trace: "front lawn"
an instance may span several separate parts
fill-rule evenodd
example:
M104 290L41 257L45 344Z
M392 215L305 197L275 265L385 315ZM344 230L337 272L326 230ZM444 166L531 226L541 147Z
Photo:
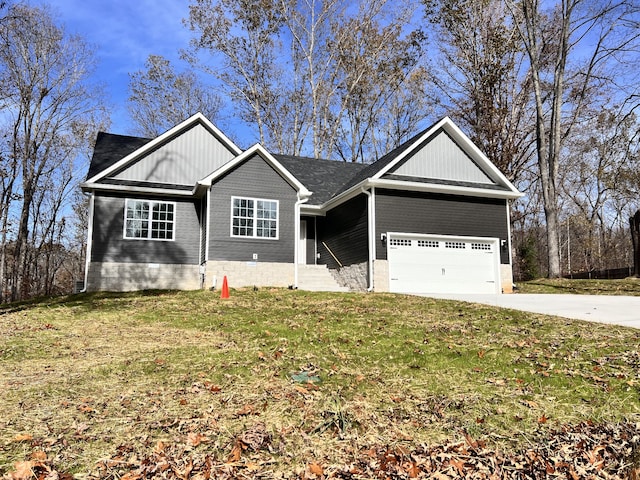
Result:
M575 294L598 295L619 295L640 296L640 279L633 278L614 280L562 279L549 279L544 278L523 282L517 282L518 293L544 294Z
M491 468L523 475L524 468L572 472L625 472L640 467L639 439L632 436L640 419L640 330L442 300L389 294L336 294L264 289L231 292L231 299L221 300L217 292L152 292L117 294L91 294L0 308L0 476L25 479L29 473L88 478L277 478L370 478L380 472L396 472L389 478L434 477L436 470L449 478L481 470L479 457ZM571 460L563 434L582 441ZM557 456L549 445L562 437Z

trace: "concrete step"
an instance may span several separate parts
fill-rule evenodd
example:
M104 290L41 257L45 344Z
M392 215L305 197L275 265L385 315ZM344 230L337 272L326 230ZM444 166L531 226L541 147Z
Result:
M298 274L298 287L300 290L315 291L348 292L349 288L340 286L332 275L327 267L323 265L299 265Z

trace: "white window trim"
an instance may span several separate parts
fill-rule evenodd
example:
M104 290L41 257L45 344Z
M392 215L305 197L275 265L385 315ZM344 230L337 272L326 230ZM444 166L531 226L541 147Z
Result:
M230 235L232 238L247 239L270 240L279 240L279 231L280 233L279 225L280 221L279 204L279 200L261 198L238 196L232 196L230 204ZM235 199L240 200L250 200L254 202L254 211L253 234L252 236L244 235L236 235L233 233L234 203ZM257 227L257 221L256 214L257 210L256 205L258 201L273 202L276 204L276 212L277 216L276 221L276 237L263 237L255 235Z
M175 242L177 231L177 211L176 202L168 201L155 200L132 198L127 198L125 201L123 216L123 239L126 240L159 241L164 242ZM169 204L173 205L173 234L171 239L154 238L148 237L144 238L140 237L127 237L127 206L129 202L145 202L149 203L150 210L148 211L152 212L153 204ZM151 235L152 230L150 225L148 232ZM151 223L153 219L149 218L149 223Z

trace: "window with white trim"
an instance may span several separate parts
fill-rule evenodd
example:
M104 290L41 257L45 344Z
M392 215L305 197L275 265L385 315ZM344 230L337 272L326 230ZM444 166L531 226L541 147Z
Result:
M278 239L278 218L279 202L276 200L272 200L238 197L232 197L231 208L231 237L244 237L274 239Z
M174 240L175 216L175 203L162 201L141 200L127 199L125 203L124 239L169 240Z

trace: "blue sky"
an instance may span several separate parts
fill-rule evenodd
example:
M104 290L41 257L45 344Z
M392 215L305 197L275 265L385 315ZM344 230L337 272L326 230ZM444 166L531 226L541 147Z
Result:
M144 64L149 54L161 55L171 60L178 71L183 64L179 59L179 50L188 46L190 32L182 23L182 19L188 16L188 0L51 0L49 3L59 22L63 24L68 32L78 34L94 47L97 64L95 81L105 85L111 105L112 113L111 132L124 134L131 133L131 126L126 108L127 90L129 74L144 69Z

